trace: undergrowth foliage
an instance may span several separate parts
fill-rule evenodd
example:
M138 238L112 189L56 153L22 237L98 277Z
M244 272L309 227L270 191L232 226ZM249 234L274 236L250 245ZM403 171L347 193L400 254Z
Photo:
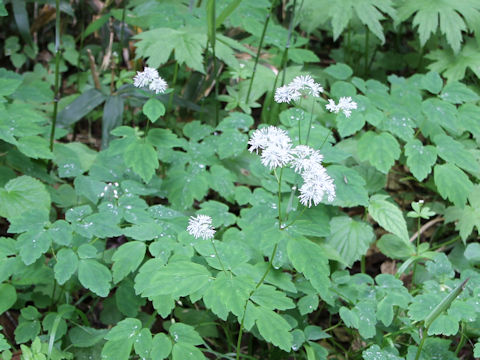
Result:
M471 358L480 356L480 246L477 241L480 224L480 115L478 38L480 26L480 6L474 1L336 1L312 0L281 2L272 0L186 1L141 0L87 4L59 1L42 9L57 18L54 28L49 16L37 16L37 3L0 0L0 24L15 23L16 29L1 27L5 40L0 77L0 355L1 359L160 359L183 360L220 359L320 359L415 360Z

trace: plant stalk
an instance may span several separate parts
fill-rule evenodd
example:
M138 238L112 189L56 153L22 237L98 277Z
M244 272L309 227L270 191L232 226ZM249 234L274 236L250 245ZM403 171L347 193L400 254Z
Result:
M60 42L60 0L56 0L56 12L55 35L55 71L54 94L54 106L53 110L52 123L50 135L50 151L53 151L53 147L55 135L55 131L58 111L60 74L59 73L59 69L61 57Z

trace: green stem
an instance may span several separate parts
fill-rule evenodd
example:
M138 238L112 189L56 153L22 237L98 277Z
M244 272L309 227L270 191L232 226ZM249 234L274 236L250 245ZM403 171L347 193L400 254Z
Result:
M416 252L418 256L418 250L420 243L420 217L418 217L417 220L417 230L416 247ZM415 275L417 266L417 262L415 262L414 265L412 275L412 280L415 281Z
M366 272L366 260L365 262L366 258L364 254L361 258L361 273L365 274Z
M305 145L308 145L309 138L312 124L313 120L313 111L315 102L312 99L312 105L310 115L309 127L308 127L306 139ZM328 139L328 134L327 137ZM326 141L325 139L324 142Z
M455 351L455 355L459 356L458 355L460 351L464 345L467 339L467 338L465 335L464 322L462 322L461 325L461 337L459 342Z
M426 331L428 330L424 329L425 334L422 334L422 338L416 353L415 360L419 360L421 352L421 351L428 336L427 337Z
M260 40L257 51L252 72L246 98L246 104L248 104L251 93L252 88L255 75L262 47L266 32L271 16L272 11L274 7L275 1L272 1L272 3L266 17Z
M158 313L156 310L150 315L150 316L147 321L145 325L145 329L146 328L150 329L153 324L154 324L156 317Z
M274 257L275 257L278 246L277 242L274 247L266 270L262 277L257 283L255 289L250 292L249 297L245 303L243 310L243 314L240 326L239 334L237 339L236 354L236 360L239 360L240 358L241 341L243 332L245 317L249 299L254 293L263 283L270 271L271 270Z
M59 97L59 84L60 82L59 69L61 57L60 42L60 0L56 0L56 12L55 35L55 71L54 94L54 104L52 122L50 137L50 151L53 151L53 147L55 135L55 131L57 118Z
M369 62L368 61L368 56L369 48L368 50L369 44L369 30L367 26L365 25L366 34L365 39L365 70L364 68L365 77L367 77L368 71L368 66Z
M274 170L278 183L278 211L279 225L279 229L282 229L281 223L282 225L281 208L281 183L283 172L283 167L282 169L281 167L279 176L277 177L275 170Z

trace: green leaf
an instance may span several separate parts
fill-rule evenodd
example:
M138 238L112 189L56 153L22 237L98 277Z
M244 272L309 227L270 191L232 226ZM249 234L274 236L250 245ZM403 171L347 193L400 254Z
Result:
M457 207L464 208L468 195L473 188L473 184L465 173L453 164L447 163L442 165L436 165L434 169L434 180L439 193L444 199L448 199L454 203Z
M152 342L152 346L151 350L150 355L152 359L159 359L159 360L167 358L170 353L172 349L172 343L171 341L166 334L162 333L161 333L154 335Z
M79 96L71 103L65 107L62 111L59 112L57 119L57 126L61 126L66 127L71 125L83 118L91 111L96 107L105 101L106 97L103 93L96 89L89 89Z
M274 286L263 284L255 290L250 299L261 307L272 310L285 310L290 309L295 307L295 306L292 300L286 296L285 292L277 291Z
M354 169L338 165L330 165L327 169L328 174L334 179L336 190L336 196L332 204L337 206L346 207L351 207L360 205L364 206L368 206L368 193L366 189L366 183L363 177Z
M405 220L401 211L396 205L386 200L389 197L385 195L375 195L370 198L370 203L368 207L369 213L378 224L386 230L396 235L401 239L405 241L409 240L408 232Z
M42 229L38 231L30 231L23 233L17 238L17 242L16 246L20 253L21 258L26 265L30 265L34 263L43 254L49 250L52 240L47 231Z
M21 84L23 80L21 75L15 73L4 68L0 68L0 97L7 96L13 94Z
M26 136L19 139L17 146L20 151L26 155L31 158L38 159L49 159L53 158L53 154L50 150L48 141L45 139L38 136Z
M78 277L81 284L86 288L90 290L100 297L107 297L109 293L111 285L112 276L109 270L105 265L101 264L95 260L89 259L83 259L79 261L78 272Z
M338 217L335 217L330 220L331 235L326 239L327 244L328 244L338 251L348 265L350 266L364 255L365 255L372 242L374 241L375 237L372 227L367 223L355 220L347 216L342 216Z
M140 320L132 318L127 318L117 323L116 327L113 327L105 337L106 340L114 341L125 340L135 337L140 331L142 327Z
M439 335L452 336L457 334L459 329L459 323L457 319L451 316L447 315L439 315L431 324L428 330L428 335Z
M231 276L227 275L223 272L220 272L209 288L208 288L203 297L206 307L210 309L215 314L222 319L226 320L229 312L231 312L238 317L242 316L246 301L249 299L251 291L255 289L255 284L249 277L243 276Z
M362 136L358 142L357 149L359 158L363 161L369 161L372 165L383 173L387 173L399 157L401 152L397 141L391 134L384 132L379 134L369 131Z
M480 173L480 167L472 153L465 148L463 144L444 134L439 135L435 136L434 141L437 146L438 155L446 161L455 165L463 169L472 173Z
M379 349L381 348L377 345L373 345L368 348L368 349L363 351L362 354L364 360L403 360L404 358L398 356L384 349Z
M165 114L165 107L162 102L155 98L150 98L143 106L142 110L143 112L152 123L155 123L159 118Z
M163 189L167 192L169 201L171 202L173 208L184 210L191 207L194 200L201 200L208 192L209 185L214 186L208 183L211 178L209 173L204 169L195 169L191 166L188 166L186 170L179 168L178 167L167 172L167 177L162 184ZM232 195L233 193L233 182L232 184ZM225 181L225 179L221 180L216 181Z
M67 248L63 248L58 251L56 256L57 262L54 267L55 278L61 286L77 271L78 263L78 257L72 249Z
M134 339L122 339L124 340L111 341L107 341L103 347L101 354L101 359L108 360L127 360L129 359Z
M187 261L179 261L170 263L163 267L157 268L151 268L152 260L149 260L141 267L135 281L135 289L137 293L141 293L145 297L150 297L160 295L171 295L176 298L182 296L186 296L191 294L205 286L209 282L210 272L204 266Z
M181 343L193 345L198 345L203 344L203 340L194 327L186 324L180 323L175 323L170 326L169 331L170 336L173 338L176 343Z
M457 119L457 110L455 106L445 101L441 100L437 98L430 98L422 102L422 111L426 117L428 123L442 127L446 130L453 133L457 133L459 125Z
M310 295L306 295L303 297L299 299L297 306L299 310L301 315L305 315L311 313L317 309L319 304L319 299L317 295L316 294L312 294ZM310 338L308 339L312 340L314 339Z
M366 339L373 337L376 333L376 311L375 302L367 300L362 300L355 306L353 310L357 315L359 320L358 327L359 332L362 337Z
M207 360L203 354L199 349L192 345L180 342L173 345L172 356L172 360Z
M145 299L135 294L134 285L133 281L128 278L126 280L121 282L117 289L115 293L115 302L118 309L123 315L130 317L137 317L140 307L145 304Z
M404 260L414 255L416 250L414 245L409 241L407 241L393 234L385 234L377 241L376 245L383 254L393 259L400 259Z
M218 227L222 225L227 226L231 225L231 224L235 223L236 216L228 211L229 207L222 203L216 201L210 200L212 201L203 202L201 205L201 210L197 212L201 214L209 215L213 220L212 224L214 227Z
M418 181L423 181L428 175L431 171L432 166L435 164L437 157L437 152L434 146L429 145L425 146L417 139L413 139L405 145L405 154L407 157L407 165L412 173Z
M291 328L290 324L280 315L273 311L262 307L256 307L255 310L256 324L260 333L264 339L285 351L290 352L293 344L293 337L290 332Z
M5 284L0 284L0 315L11 308L15 303L17 299L16 289L12 285L3 283Z
M150 352L152 345L152 336L150 330L147 328L143 328L136 337L134 342L134 346L135 352L141 358L145 359L149 357L150 356Z
M454 104L459 104L471 102L477 102L480 98L478 94L472 90L468 88L465 84L458 82L449 82L445 87L440 95L440 97L444 100Z
M336 79L341 80L345 80L349 78L353 74L353 70L347 65L343 63L336 63L338 64L331 65L324 69L325 72L329 75Z
M297 271L301 272L310 281L312 285L322 298L328 293L328 288L330 284L328 262L321 247L315 243L302 237L296 239L292 238L288 241L287 248L288 257Z
M341 114L337 115L336 119L338 132L342 138L344 138L354 134L364 127L365 123L365 118L363 114L359 112L354 111L348 119L345 115Z
M238 130L234 129L225 129L221 135L216 137L217 151L220 159L224 159L232 157L236 157L246 150L248 141L248 136L239 132Z
M137 174L147 183L150 181L159 165L158 158L157 154L153 146L140 140L132 143L126 148L124 154L125 164L129 167Z
M115 262L112 267L113 279L114 283L117 283L127 276L130 272L134 272L142 262L144 258L146 250L146 246L145 243L138 241L131 241L120 246L113 255L111 259Z
M421 82L421 86L425 89L434 94L438 94L441 90L443 86L443 81L438 73L433 71L430 71L422 77Z
M86 348L91 347L100 342L104 337L109 330L105 329L97 329L84 326L76 326L69 330L68 336L73 346L77 347Z
M33 208L40 210L48 214L50 210L50 196L45 187L40 181L28 176L21 176L9 181L4 188L0 188L0 216L7 218L8 220L20 216L23 212Z

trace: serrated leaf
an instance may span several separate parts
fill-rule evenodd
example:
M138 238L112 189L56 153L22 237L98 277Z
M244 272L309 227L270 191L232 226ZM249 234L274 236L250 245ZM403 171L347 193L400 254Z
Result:
M23 212L33 208L40 210L48 214L50 209L50 196L45 187L40 181L28 176L21 176L9 181L4 188L0 188L0 216L10 219L20 216Z
M225 129L221 135L216 138L217 150L220 159L224 159L232 157L236 157L246 150L248 141L248 136L239 132L238 130L234 129Z
M109 270L105 265L101 264L97 261L92 259L83 259L79 261L78 272L78 277L81 284L86 288L90 290L99 296L103 297L107 297L109 293L112 279L111 274Z
M375 221L386 230L396 235L404 241L408 241L409 237L405 220L401 211L396 205L386 200L389 197L385 195L375 195L370 198L370 203L368 207L369 213Z
M78 258L72 249L67 248L63 248L58 251L56 256L57 258L57 262L54 267L55 278L61 286L77 271L78 263Z
M143 106L142 110L143 112L152 123L155 123L159 118L165 114L165 107L162 102L155 98L150 98Z
M107 360L127 360L129 359L134 339L122 339L124 340L108 341L106 342L102 349L101 358Z
M377 345L373 345L368 348L368 349L363 351L362 354L364 360L402 360L405 358L403 358L391 353L388 351L384 349L379 349L381 348Z
M153 146L140 140L141 141L136 141L129 145L125 150L124 154L125 164L129 167L137 174L147 183L150 181L159 165L158 158L157 154Z
M393 234L385 234L378 240L376 244L380 251L385 255L393 259L405 259L410 257L415 254L415 246L409 241L404 240Z
M176 343L181 343L193 345L198 345L203 344L203 339L195 329L194 327L183 323L175 323L170 326L169 331L170 335Z
M289 352L293 344L293 337L290 332L291 328L290 324L280 315L273 311L262 307L256 307L255 310L256 324L260 333L264 339L285 351Z
M444 134L439 135L435 136L434 141L437 146L438 155L446 161L452 163L465 170L471 172L476 173L480 172L480 166L477 162L473 154L466 149L463 144Z
M432 166L435 164L437 157L437 152L434 146L429 145L425 146L417 139L413 139L405 145L405 154L407 157L407 165L412 173L419 182L425 179L431 171Z
M211 311L225 321L229 312L231 312L238 317L242 316L244 307L247 300L249 299L251 291L255 288L255 284L249 277L243 276L231 276L227 275L223 272L220 272L209 288L208 288L203 297L205 304Z
M198 211L199 214L204 214L212 217L212 224L214 227L218 227L222 225L227 226L231 225L235 222L236 216L229 212L228 206L222 203L216 201L210 200L212 201L203 202L201 205L201 210Z
M146 246L145 243L138 241L131 241L120 246L115 252L112 257L114 263L112 267L113 279L114 283L117 283L127 276L131 272L135 271L142 262L144 258L146 250Z
M274 287L269 285L263 284L255 290L251 297L251 300L261 307L272 310L284 310L294 308L295 306L292 300L286 296L284 292L277 291Z
M454 104L459 104L471 102L476 102L480 98L478 94L469 88L465 84L458 82L451 82L447 84L440 95L440 97L444 100Z
M132 338L138 334L142 328L142 324L141 324L140 320L132 318L127 318L117 323L116 327L113 327L105 337L106 340L113 341L126 340Z
M372 165L383 173L387 173L399 157L401 152L397 141L391 134L383 132L379 134L369 131L362 136L358 142L357 147L359 158L363 161L369 161Z
M375 302L365 300L358 303L353 310L357 315L359 320L358 327L359 332L362 337L366 339L373 337L376 333L376 324L377 322L376 317L376 313Z
M210 272L204 266L187 261L179 261L170 263L163 267L153 269L149 266L145 266L153 260L149 260L140 270L135 280L135 289L137 293L141 293L145 297L151 297L159 295L171 295L174 297L186 296L191 294L205 286L209 282Z
M183 210L188 208L192 205L194 200L201 200L208 192L210 176L206 170L202 169L197 170L190 166L188 166L186 170L177 168L172 170L167 173L168 176L162 184L163 189L167 191L169 201L171 202L173 208ZM233 183L232 185L232 194L233 192Z
M152 342L152 346L150 354L153 360L154 359L159 359L159 360L167 358L170 353L172 349L172 343L171 341L166 334L162 333L161 333L154 335Z
M27 265L31 265L45 253L49 250L52 240L48 232L42 229L34 231L30 231L23 233L17 238L17 242L16 246L19 250L20 256L23 262Z
M305 315L311 313L317 309L319 304L319 297L315 294L309 294L311 295L306 295L299 299L297 306L299 310L301 315ZM313 340L312 338L307 336L308 340Z
M422 77L421 82L422 88L423 88L434 94L438 94L441 90L443 86L443 81L438 73L433 71L430 71Z
M465 205L468 195L473 188L473 184L465 173L457 167L451 163L447 163L442 165L436 165L434 169L434 180L440 195L445 199L447 198L457 206L463 208Z
M341 216L339 217L335 217L330 220L330 227L331 231L330 236L326 238L326 243L336 249L348 265L350 266L364 255L365 255L368 249L375 238L372 227L367 223L355 220L347 216Z
M329 278L329 273L328 262L325 256L322 248L313 242L302 237L294 239L294 237L288 241L287 248L288 257L297 271L301 272L310 281L312 285L322 298L328 293L328 288L330 283Z
M31 158L38 159L49 159L53 158L53 155L49 148L49 144L47 140L38 136L26 136L19 139L17 145L18 149L27 156Z
M431 324L428 329L428 335L439 335L452 336L457 334L459 329L459 324L457 319L451 316L447 315L439 315Z

